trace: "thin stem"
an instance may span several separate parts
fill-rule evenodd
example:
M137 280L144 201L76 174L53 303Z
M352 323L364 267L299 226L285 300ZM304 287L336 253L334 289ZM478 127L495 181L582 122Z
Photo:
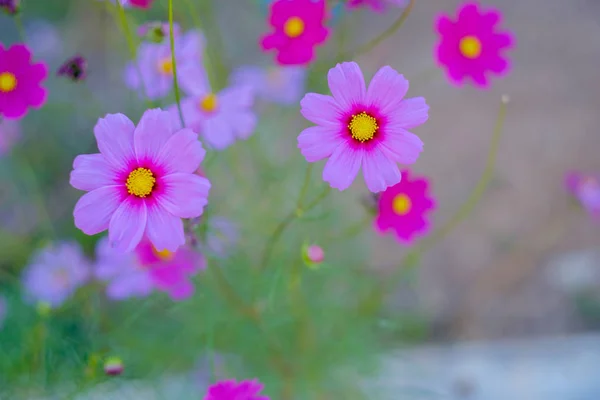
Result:
M181 107L181 98L177 75L177 67L176 63L175 50L173 26L173 0L169 0L169 23L170 37L171 57L173 72L174 89L177 106L180 119L183 128L185 124L184 118Z

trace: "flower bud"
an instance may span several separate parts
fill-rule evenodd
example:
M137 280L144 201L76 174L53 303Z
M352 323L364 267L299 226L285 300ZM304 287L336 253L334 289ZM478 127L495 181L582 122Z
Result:
M316 245L304 245L302 252L303 259L306 265L310 268L314 268L318 265L323 262L324 258L324 251L320 246Z
M106 358L104 365L104 370L107 375L112 376L117 376L121 374L123 372L124 368L122 360L120 358L113 356Z

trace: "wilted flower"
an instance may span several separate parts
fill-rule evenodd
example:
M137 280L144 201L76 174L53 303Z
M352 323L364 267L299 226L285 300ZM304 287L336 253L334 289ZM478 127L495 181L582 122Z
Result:
M51 244L35 253L29 265L24 269L22 282L25 293L26 300L35 303L44 303L53 308L59 307L82 285L87 281L90 275L90 267L89 262L85 257L79 244L75 242L62 242L55 245Z
M264 386L256 380L248 380L237 382L234 380L225 380L216 383L209 387L207 393L204 398L204 400L270 400L270 398L260 394Z
M62 64L57 73L58 76L63 76L73 81L81 81L85 79L87 75L87 63L86 59L79 55L77 55L67 60L64 64Z
M21 134L21 130L19 122L14 120L0 120L0 157L11 149L14 143L17 141Z
M571 194L577 198L580 203L592 216L600 218L600 176L589 175L574 171L567 174L565 181L567 189Z
M396 7L404 7L408 4L409 0L349 0L346 5L350 8L356 8L364 6L368 6L375 11L382 12L386 10L386 6L389 5Z
M272 66L265 68L254 66L242 66L233 72L231 79L234 85L246 85L251 87L256 95L268 101L289 105L293 104L299 101L304 92L306 77L306 68L293 66L287 67Z
M124 369L124 365L122 361L119 357L113 356L106 358L104 365L104 370L106 374L107 375L112 376L116 376L121 375Z
M315 162L329 157L323 171L323 179L336 189L345 190L352 184L361 167L367 187L372 192L380 192L400 182L401 176L397 163L408 164L415 163L424 145L419 138L408 130L423 124L428 118L428 106L423 97L404 99L410 85L404 77L389 66L382 67L372 79L367 90L360 67L354 62L344 62L331 69L328 74L328 83L333 96L329 96L312 93L306 94L301 102L301 112L304 117L318 126L306 128L298 137L298 147L308 162Z
M170 113L159 109L152 109L145 112L137 126L123 114L110 114L99 120L93 130L101 153L76 156L70 178L71 185L80 190L89 191L76 204L74 212L75 225L89 236L108 230L110 243L122 252L133 251L145 234L156 249L174 251L185 242L182 218L193 218L201 215L206 204L210 185L209 180L194 174L206 153L193 130L180 128Z
M0 9L4 11L6 13L10 15L13 15L19 12L20 4L20 0L0 0Z
M151 42L156 43L162 43L165 39L169 37L170 33L170 26L168 22L151 21L143 24L139 27L137 32L139 36ZM174 37L180 36L180 28L178 24L174 23L173 26Z

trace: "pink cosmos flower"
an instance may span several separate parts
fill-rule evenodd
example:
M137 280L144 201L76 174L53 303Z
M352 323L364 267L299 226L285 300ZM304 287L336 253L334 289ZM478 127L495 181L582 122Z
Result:
M503 50L514 47L514 37L508 32L499 32L497 28L501 18L501 12L492 9L485 12L479 9L477 3L467 2L460 7L456 22L444 15L437 16L436 29L441 38L436 49L436 57L438 65L445 68L450 82L459 86L463 84L466 77L470 77L478 87L487 88L489 84L486 74L490 72L500 76L505 75L509 69L509 63L502 53Z
M31 302L44 303L51 307L59 307L74 293L76 289L88 281L90 274L90 265L78 243L74 242L64 242L54 245L50 245L38 251L34 254L30 263L23 272L23 277L22 281L26 299Z
M246 85L251 86L256 95L268 101L274 102L286 105L291 105L297 103L304 93L304 89L306 77L306 68L297 66L283 67L276 66L265 68L254 66L242 66L233 72L231 79L234 85L238 85L242 86Z
M133 7L135 8L148 9L150 8L154 0L129 0L129 4Z
M17 44L5 50L0 42L0 116L9 119L19 119L25 116L29 107L36 109L40 108L45 103L47 96L47 91L41 86L41 82L46 79L48 72L46 64L42 63L31 63L31 54L27 46L23 44Z
M402 170L403 178L401 182L389 188L382 193L378 202L378 214L374 223L375 230L380 233L384 233L389 230L393 230L399 242L407 243L411 243L415 237L424 233L429 229L429 224L424 214L436 208L435 201L428 195L429 183L426 178L419 178L411 179L409 170Z
M8 152L12 148L13 144L17 141L21 134L20 124L14 120L0 120L0 157Z
M95 269L95 274L98 279L108 281L107 292L108 297L115 300L121 300L131 297L144 297L148 295L155 289L166 292L175 301L183 300L191 296L194 291L194 286L189 280L190 276L205 268L205 259L198 253L193 251L185 246L180 247L174 252L156 250L148 239L144 238L132 253L122 253L115 250L109 243L108 238L102 238L97 245L97 261Z
M587 175L580 172L573 171L573 172L568 173L565 179L565 184L568 191L577 198L583 207L594 217L600 218L600 176Z
M408 3L409 0L350 0L346 3L348 8L352 9L364 6L368 6L375 11L382 12L386 10L386 5L391 5L397 7L405 7Z
M270 400L270 398L266 396L260 395L260 393L263 389L264 386L256 380L248 380L237 382L234 380L225 380L216 383L209 387L207 393L204 398L204 400Z
M174 251L186 242L181 218L193 218L201 215L211 186L209 180L194 174L206 153L193 130L179 128L177 122L170 113L159 109L151 109L144 113L137 127L124 114L110 114L99 120L93 130L101 153L76 156L70 178L71 185L77 189L88 191L76 204L74 212L75 225L88 235L94 235L108 229L110 243L122 252L133 251L145 234L156 249Z
M124 77L126 86L139 92L142 97L147 96L152 101L167 96L173 87L173 66L169 39L159 43L144 42L138 47L137 60L138 69L132 62L126 66ZM190 31L182 35L174 34L176 62L179 83L184 91L188 92L195 84L194 80L202 69L202 54L204 46L204 37L199 31Z
M299 65L311 63L315 55L314 47L322 43L327 39L329 32L324 23L326 16L326 7L325 0L277 0L270 5L270 25L274 28L275 32L262 36L261 45L264 51L276 49L278 53L276 59L279 64L286 65Z
M328 83L333 96L329 96L312 93L306 94L301 102L301 112L304 117L317 125L306 129L298 136L298 147L308 162L315 162L325 158L329 158L323 170L323 179L334 188L345 190L352 184L361 166L367 187L372 192L379 192L400 182L401 176L397 163L410 164L414 163L422 150L423 144L419 138L408 130L424 123L428 118L428 106L423 97L404 99L410 85L405 78L389 66L382 67L374 76L367 90L360 67L354 62L345 62L331 69L328 74Z

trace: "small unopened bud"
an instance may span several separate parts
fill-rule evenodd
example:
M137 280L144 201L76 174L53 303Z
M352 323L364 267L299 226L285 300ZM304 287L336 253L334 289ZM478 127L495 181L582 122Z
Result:
M85 79L87 75L87 62L85 58L79 55L77 55L64 62L59 69L56 75L65 77L75 82L81 81Z
M104 370L107 375L112 376L117 376L121 374L123 372L124 368L122 360L120 358L113 356L106 358L104 365Z
M14 15L18 13L20 9L20 0L0 0L0 10L4 11L6 14L10 15Z
M316 245L311 245L309 246L305 245L302 252L303 258L305 263L308 267L313 268L323 262L324 258L324 251L320 246Z

